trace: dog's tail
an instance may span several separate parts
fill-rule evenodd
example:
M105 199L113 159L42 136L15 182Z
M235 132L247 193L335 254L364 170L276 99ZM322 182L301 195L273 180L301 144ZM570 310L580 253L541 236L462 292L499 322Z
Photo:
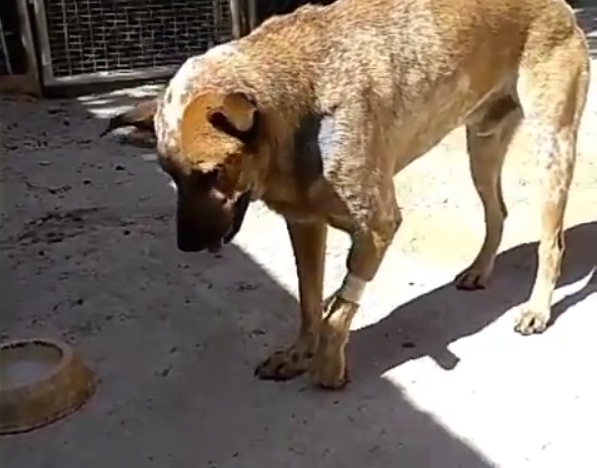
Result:
M141 102L129 110L114 116L109 120L107 128L100 134L100 138L104 136L116 129L122 127L133 126L140 130L150 131L155 137L155 130L153 120L157 109L158 99L155 98L148 101Z

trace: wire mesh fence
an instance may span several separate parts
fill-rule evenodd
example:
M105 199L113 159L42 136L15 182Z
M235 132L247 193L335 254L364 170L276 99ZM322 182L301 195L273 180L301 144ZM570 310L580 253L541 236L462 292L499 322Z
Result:
M36 19L43 59L42 72L46 84L56 84L83 76L87 82L95 78L108 79L116 74L135 72L139 75L157 69L178 67L190 56L202 53L209 48L232 38L231 0L36 0L39 6ZM310 0L243 0L243 8L254 4L254 19L252 23L256 26L272 15L289 13ZM310 3L329 4L335 0L311 0Z
M51 77L57 80L66 77L151 69L157 67L175 67L180 65L190 56L203 52L213 45L230 39L230 18L227 0L45 0L43 7L43 26L46 51L50 59Z

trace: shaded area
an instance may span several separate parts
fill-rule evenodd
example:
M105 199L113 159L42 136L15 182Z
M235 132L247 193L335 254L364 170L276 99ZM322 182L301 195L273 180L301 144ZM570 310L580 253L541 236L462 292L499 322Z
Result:
M32 104L3 101L3 109L7 109L9 135L3 142L7 160L2 182L11 197L3 207L0 249L2 338L38 335L60 336L79 348L99 378L97 395L80 412L59 423L33 433L0 439L0 463L9 468L136 466L183 466L386 467L397 463L409 466L488 467L493 465L427 415L413 407L398 388L379 376L364 379L345 393L326 393L313 390L303 379L284 385L256 381L251 368L282 340L277 330L292 329L296 318L296 301L259 265L233 244L219 258L208 255L183 255L175 249L172 227L173 193L147 151L118 143L117 139L97 139L102 125L68 100Z
M3 0L0 5L0 75L15 75L27 73L27 58L21 36L22 34L16 0Z

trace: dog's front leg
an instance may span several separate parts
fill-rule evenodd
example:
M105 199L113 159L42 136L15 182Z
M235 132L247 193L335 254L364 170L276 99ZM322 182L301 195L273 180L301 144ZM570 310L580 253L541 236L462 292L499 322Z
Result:
M325 313L319 337L319 343L309 371L311 377L315 383L324 388L331 389L340 389L348 383L345 348L349 338L351 322L358 309L360 300L367 283L374 278L389 246L401 222L400 212L395 205L391 216L381 217L375 217L368 223L367 228L352 235L352 244L347 261L347 273L341 286L324 304Z
M288 221L287 225L293 249L298 277L301 317L301 321L298 336L294 344L285 350L277 351L256 367L255 374L262 379L277 380L289 380L305 372L316 348L322 317L323 283L327 230L327 224L318 222L300 223Z

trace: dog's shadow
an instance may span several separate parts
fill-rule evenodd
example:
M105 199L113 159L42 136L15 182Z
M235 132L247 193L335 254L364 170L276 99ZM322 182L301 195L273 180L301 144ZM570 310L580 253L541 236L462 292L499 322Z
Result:
M357 375L377 376L408 361L425 356L431 357L444 369L454 369L459 359L447 348L453 342L481 331L510 309L522 304L528 299L537 267L537 242L518 245L497 255L494 271L487 288L479 291L458 291L452 282L441 286L396 307L380 321L352 332L349 345L350 363L355 379ZM566 310L597 291L597 220L570 227L565 233L566 247L557 288L572 284L586 278L586 283L582 289L565 297L554 304L548 331ZM121 136L121 140L133 146L150 147L154 144L150 134L133 130ZM285 296L285 307L300 307L293 296ZM221 267L244 263L239 258L236 262L229 259ZM203 257L203 269L212 264L207 257ZM397 278L405 282L409 278Z
M536 269L537 242L517 246L500 254L497 259L491 282L487 289L475 292L459 291L450 283L444 285L395 308L387 317L376 323L354 331L351 336L350 346L350 358L355 374L373 374L378 375L407 361L429 355L443 368L450 369L456 365L458 360L447 348L449 344L461 338L477 333L496 320L508 310L523 303L528 298ZM597 220L571 227L566 233L566 251L562 264L562 271L558 286L569 285L588 277L588 281L581 290L570 294L554 304L552 311L552 318L549 330L566 310L597 291Z

